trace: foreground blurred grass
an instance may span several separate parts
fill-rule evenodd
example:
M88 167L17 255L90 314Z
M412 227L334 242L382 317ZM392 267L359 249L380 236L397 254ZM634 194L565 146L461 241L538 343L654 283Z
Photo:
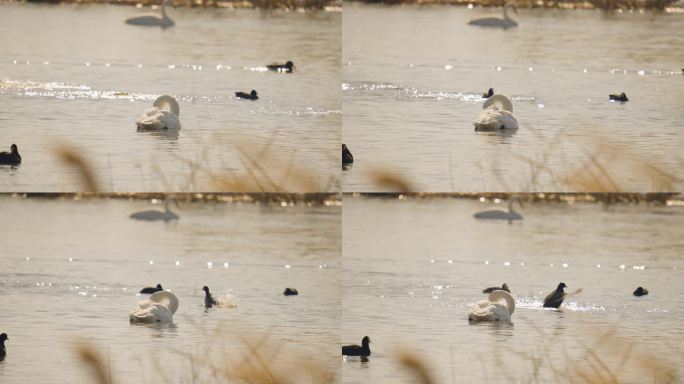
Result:
M173 349L166 351L174 354L179 360L163 361L159 352L152 352L154 375L152 380L140 379L133 382L138 383L210 383L279 384L302 383L322 384L339 382L339 373L330 369L320 360L324 353L316 356L292 356L283 352L286 345L282 342L275 342L268 336L257 336L250 332L230 333L218 328L210 333L204 332L204 343L194 352ZM88 369L95 383L108 384L129 382L120 378L101 349L91 342L79 341L73 346L81 364ZM184 373L178 374L182 364L187 363L187 369ZM337 356L328 356L328 358L337 360Z
M163 168L153 163L151 167L157 181L164 186L163 190L171 192L233 192L244 193L249 192L272 193L322 193L339 192L340 172L333 172L322 180L307 165L295 164L295 153L285 154L275 147L271 140L264 143L250 142L232 145L243 168L236 170L224 164L218 169L211 166L206 151L195 158L186 158L178 156L178 168L186 167L186 176L182 181L170 180ZM93 162L85 152L66 142L54 146L54 153L61 164L71 170L75 176L82 192L102 192L106 190L101 181L102 176L97 173ZM115 185L109 185L109 192L114 192Z

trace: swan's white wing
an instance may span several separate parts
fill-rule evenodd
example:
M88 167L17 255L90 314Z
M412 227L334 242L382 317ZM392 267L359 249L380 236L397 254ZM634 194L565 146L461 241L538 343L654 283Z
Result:
M173 320L173 315L169 309L163 304L155 302L151 300L145 300L138 302L137 307L131 310L129 314L130 321L143 323L156 322L169 322Z
M499 110L496 106L492 105L482 110L474 123L475 129L479 131L493 131L505 129L517 129L518 125L517 120L513 114L504 110Z
M157 108L146 110L144 114L140 116L136 123L138 129L145 130L178 130L182 127L177 116L170 112L165 110L161 110Z

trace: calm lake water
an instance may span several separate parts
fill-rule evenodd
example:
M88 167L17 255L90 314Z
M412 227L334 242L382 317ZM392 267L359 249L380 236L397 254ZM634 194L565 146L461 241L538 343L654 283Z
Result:
M684 359L684 331L680 325L684 297L676 292L683 290L682 268L684 207L550 203L524 203L524 221L510 225L506 222L475 220L472 213L491 208L494 203L458 199L396 200L345 196L343 216L342 342L358 344L364 335L370 335L372 355L367 363L349 357L342 368L344 382L417 382L411 372L398 367L397 352L410 352L427 362L438 383L505 382L555 382L550 364L563 373L570 365L594 375L589 366L597 361L586 358L587 349L593 349L621 382L661 382L665 371L648 364L645 355L673 368L679 380L682 374L680 362ZM511 325L469 324L466 316L472 304L485 298L480 290L507 282L517 302ZM543 296L555 289L559 282L566 282L569 293L582 288L581 292L567 299L562 311L541 310ZM640 299L631 293L639 285L649 288L651 294ZM533 381L533 359L541 360L538 377ZM628 358L624 368L618 368L624 355ZM564 378L578 377L576 373L564 373Z
M339 374L339 350L341 210L338 203L326 207L301 204L286 207L245 203L180 203L180 221L168 223L132 221L128 214L152 207L149 201L103 200L74 201L0 197L0 208L4 218L12 218L11 226L6 220L2 226L0 264L1 331L9 334L7 358L0 365L0 383L50 382L86 382L89 373L75 357L74 342L84 339L92 342L110 359L115 382L159 382L159 363L168 378L162 382L209 382L205 365L212 359L221 367L240 363L247 345L258 345L264 336L269 337L260 353L278 373L284 369L301 382L314 381L307 364ZM180 305L171 326L143 326L129 324L128 313L141 298L137 293L143 286L155 286L158 282L179 297ZM232 309L204 309L202 287L206 283L216 295L231 293L239 298L239 307ZM298 288L300 296L285 297L281 292L288 286ZM198 359L195 378L186 352Z
M127 25L124 19L151 11L111 5L62 5L0 4L0 45L3 51L0 61L0 150L7 151L12 143L17 143L24 162L18 169L0 167L0 191L75 191L84 189L71 170L58 162L53 149L64 142L85 155L93 167L104 190L116 191L158 191L217 190L211 175L231 177L255 168L250 159L256 159L271 178L289 180L282 183L288 191L316 191L339 190L339 150L341 115L341 14L337 12L297 12L168 8L168 14L177 24L168 30ZM171 94L179 100L182 128L177 136L136 132L135 121L159 94ZM265 64L292 60L298 69L292 74L280 74L265 70ZM258 90L259 101L236 100L234 92ZM308 182L297 182L297 173Z
M565 191L583 188L565 178L584 168L590 154L595 156L621 191L681 190L681 180L667 186L655 181L647 167L652 165L672 175L682 172L682 120L684 116L684 76L681 69L684 62L684 34L684 14L604 14L599 11L521 10L514 16L520 27L504 31L467 25L469 20L490 15L501 16L501 8L429 7L380 7L346 3L344 8L343 93L343 140L355 156L355 165L343 174L344 191L381 191L385 188L372 180L378 170L392 173L409 180L417 191ZM511 135L474 133L473 122L483 107L481 95L491 88L512 98L520 129ZM608 102L608 94L625 92L631 101L623 104Z

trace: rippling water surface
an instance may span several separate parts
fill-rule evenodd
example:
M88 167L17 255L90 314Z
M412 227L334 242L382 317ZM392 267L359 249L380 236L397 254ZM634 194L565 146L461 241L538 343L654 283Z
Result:
M24 162L19 168L0 168L0 189L4 191L71 191L83 189L72 170L57 162L54 148L65 143L84 154L94 169L105 191L214 190L213 176L233 176L255 168L252 159L258 160L271 178L285 179L289 172L304 175L308 183L284 183L288 190L327 190L339 185L340 89L341 15L337 12L316 12L298 13L169 8L168 12L177 24L167 30L126 25L124 19L144 12L135 8L106 5L93 6L5 4L0 5L0 42L3 52L0 62L0 150L8 150L11 143L17 143ZM179 99L182 128L177 136L135 132L135 120L161 94L171 94ZM265 70L265 64L292 60L298 69L292 74L280 74ZM233 92L258 90L259 101L236 100Z
M0 264L1 331L9 334L7 358L0 364L0 383L47 382L86 382L89 373L72 352L76 341L88 339L111 361L113 376L116 382L159 382L159 363L169 382L209 382L206 366L212 359L220 367L239 365L247 345L261 345L262 355L279 373L287 363L287 377L298 377L294 372L307 373L307 363L338 373L339 369L339 299L340 207L279 206L236 203L180 203L180 221L170 223L133 221L127 217L132 212L151 208L149 201L99 200L85 201L20 199L1 197L0 206L4 218L12 217L12 225L2 224ZM181 304L170 326L145 326L129 324L128 311L142 298L136 293L144 286L155 286L158 282L176 294ZM239 307L232 309L204 309L202 287L205 283L217 295L233 294L239 298ZM298 288L300 296L284 297L281 292L288 286ZM193 366L185 352L198 359ZM305 383L312 377L299 378ZM272 348L280 346L275 355Z
M410 181L418 191L517 191L582 189L574 176L586 167L593 154L619 190L643 191L681 188L681 180L673 184L655 182L651 165L672 175L681 171L681 122L684 116L683 34L675 32L684 28L684 14L603 14L598 11L524 10L515 15L520 27L504 31L467 25L468 20L502 12L495 8L433 7L384 7L344 4L343 95L344 110L343 139L355 156L355 165L343 174L344 191L383 191L372 176L377 170L388 171ZM490 88L512 98L520 129L511 135L474 133L473 124L485 101L480 96ZM623 104L608 101L608 94L625 91L631 101ZM606 177L598 167L591 169L605 181Z
M473 213L493 207L494 203L454 199L394 200L345 197L343 217L342 337L344 343L359 343L364 334L370 336L372 355L367 363L351 357L342 364L345 382L415 382L412 373L400 368L396 358L399 352L409 352L424 360L442 383L554 381L551 363L562 373L569 365L592 373L586 351L593 350L622 382L652 381L666 371L645 363L644 355L675 368L680 378L679 362L684 358L684 332L679 325L684 297L678 293L684 286L681 274L684 243L679 233L684 221L683 207L542 203L526 203L521 211L525 220L515 223L474 220ZM511 325L469 324L467 317L470 306L485 297L480 290L507 282L517 302ZM582 291L568 298L562 311L540 309L544 295L555 289L559 282L567 283L567 292ZM631 293L640 284L651 291L649 295L638 299ZM533 381L535 358L541 362L538 377ZM624 356L629 358L624 368L618 368Z

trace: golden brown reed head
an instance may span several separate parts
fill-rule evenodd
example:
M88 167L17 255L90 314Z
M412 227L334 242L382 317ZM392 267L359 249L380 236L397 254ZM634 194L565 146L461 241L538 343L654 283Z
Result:
M77 174L84 192L100 192L101 190L97 181L96 175L90 163L83 154L79 152L72 146L68 144L61 144L54 148L55 154L62 163L68 167L76 171Z

